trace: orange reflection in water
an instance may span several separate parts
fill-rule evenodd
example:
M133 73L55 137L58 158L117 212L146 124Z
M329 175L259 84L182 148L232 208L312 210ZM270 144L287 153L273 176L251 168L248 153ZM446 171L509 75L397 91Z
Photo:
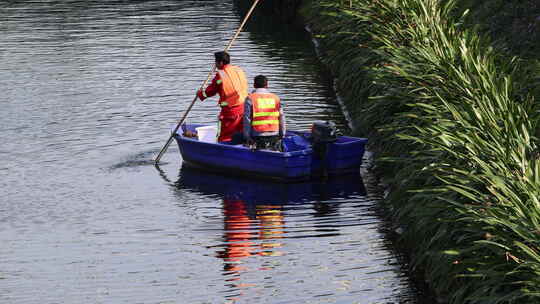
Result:
M240 200L223 199L224 226L224 249L218 252L218 257L224 259L224 274L228 277L226 281L231 283L231 287L240 290L240 294L230 300L235 300L243 294L242 289L255 286L255 284L241 282L241 274L249 270L244 264L243 260L249 257L266 257L281 256L283 252L276 250L282 247L282 243L277 240L283 238L284 230L284 218L281 206L267 205L248 206L244 201ZM257 267L257 270L266 270L271 269L267 266L263 266L267 261L260 259L261 266Z
M264 205L256 206L256 214L260 222L259 239L263 240L260 246L262 250L258 253L261 255L270 256L277 256L282 255L282 252L274 250L277 248L282 247L282 243L275 241L283 237L284 221L282 211L280 206Z

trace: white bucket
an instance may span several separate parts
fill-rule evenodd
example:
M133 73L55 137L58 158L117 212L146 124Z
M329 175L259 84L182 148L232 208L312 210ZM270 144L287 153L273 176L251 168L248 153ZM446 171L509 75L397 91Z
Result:
M215 143L217 138L217 127L215 126L204 126L202 127L197 127L196 129L199 142L200 141L207 142L211 142Z

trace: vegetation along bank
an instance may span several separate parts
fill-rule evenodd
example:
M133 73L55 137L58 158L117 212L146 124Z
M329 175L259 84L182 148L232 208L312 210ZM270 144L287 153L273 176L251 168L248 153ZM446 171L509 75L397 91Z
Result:
M359 134L369 136L376 160L376 168L390 191L385 203L391 216L404 230L400 238L411 254L412 264L445 303L540 303L540 176L539 123L540 65L538 59L540 52L540 4L536 1L460 0L303 0L301 14L320 43L324 62L332 71L337 81L338 93L344 100ZM274 1L278 10L283 1Z

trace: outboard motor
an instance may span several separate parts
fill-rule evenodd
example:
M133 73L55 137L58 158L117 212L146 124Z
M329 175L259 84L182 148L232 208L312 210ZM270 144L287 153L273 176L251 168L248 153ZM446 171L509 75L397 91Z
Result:
M327 157L328 145L333 142L337 141L337 132L335 123L331 122L323 122L319 121L313 123L311 131L312 137L312 147L315 159L319 159L321 165L322 175L326 179L328 175L327 168Z
M312 137L314 142L325 143L329 143L333 142L337 140L337 133L335 123L331 122L325 122L319 121L313 123L311 133L312 131Z

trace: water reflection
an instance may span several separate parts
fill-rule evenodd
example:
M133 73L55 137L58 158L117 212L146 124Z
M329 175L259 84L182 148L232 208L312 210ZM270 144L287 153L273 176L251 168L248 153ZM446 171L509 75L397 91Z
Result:
M333 198L346 198L352 196L362 196L366 194L364 185L362 181L361 176L353 174L330 179L325 182L321 181L317 181L297 183L284 183L270 182L230 176L225 176L202 171L186 167L182 167L178 181L175 184L178 189L188 189L205 194L217 194L227 199L240 199L250 204L260 205L264 204L277 205L285 205L304 202L331 200Z
M288 255L287 248L297 239L326 237L339 235L340 225L346 226L350 223L339 214L340 202L346 202L348 198L355 198L366 195L365 188L359 176L355 175L332 179L326 182L309 182L288 184L276 183L217 175L188 168L181 168L179 180L175 183L175 191L181 192L186 190L204 195L210 198L221 200L223 229L218 244L207 246L214 251L214 256L223 260L222 272L227 289L227 299L237 301L243 296L254 296L247 290L257 290L262 281L252 280L253 273L266 271L265 278L271 278L280 266L282 257ZM281 272L288 273L290 269L282 269ZM305 226L298 230L299 225ZM291 254L297 254L297 249Z
M223 240L223 247L219 248L216 253L216 257L223 259L223 274L230 289L240 291L240 295L243 294L243 289L250 287L256 287L257 283L247 283L242 278L242 274L253 270L245 266L244 259L251 257L273 257L283 255L281 238L283 238L285 224L281 206L263 205L256 205L254 210L249 208L247 203L241 200L235 200L223 199L224 231ZM259 259L256 271L263 271L272 269L272 263ZM228 297L232 300L238 300L238 295Z

